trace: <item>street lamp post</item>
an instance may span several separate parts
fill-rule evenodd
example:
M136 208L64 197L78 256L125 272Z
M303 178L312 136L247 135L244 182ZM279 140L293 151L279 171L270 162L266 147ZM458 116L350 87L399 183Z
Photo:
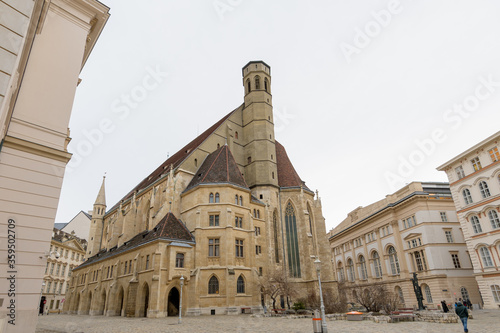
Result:
M181 275L180 282L180 294L179 309L179 313L178 324L181 324L182 318L182 297L183 289L184 279L183 275Z
M321 312L321 321L322 333L328 333L327 325L326 324L325 311L322 293L321 279L320 276L321 266L321 262L318 256L314 262L316 268L318 279L320 296L321 308L320 306Z

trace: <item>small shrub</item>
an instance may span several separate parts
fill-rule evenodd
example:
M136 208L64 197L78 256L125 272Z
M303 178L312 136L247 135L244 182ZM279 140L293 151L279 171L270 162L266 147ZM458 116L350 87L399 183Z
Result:
M305 306L303 302L299 301L295 303L294 303L292 307L295 311L299 310L305 309Z

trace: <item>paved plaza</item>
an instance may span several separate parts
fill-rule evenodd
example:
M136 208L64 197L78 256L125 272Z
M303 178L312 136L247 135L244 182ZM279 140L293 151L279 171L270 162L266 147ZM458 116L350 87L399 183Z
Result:
M312 333L312 320L308 318L293 319L277 317L267 318L254 318L248 315L230 316L211 316L189 317L184 318L181 325L177 325L177 318L165 318L157 319L90 316L56 315L40 316L37 327L36 333L59 333L63 332L74 333L99 333L103 332L110 333L162 332L217 333L226 332L247 333L281 333L285 332L302 333ZM440 333L463 332L461 324L445 324L418 322L395 323L391 324L368 321L355 322L349 321L327 321L329 333L354 332L397 333ZM485 333L500 332L500 310L480 310L474 312L474 319L469 321L469 332L474 333Z

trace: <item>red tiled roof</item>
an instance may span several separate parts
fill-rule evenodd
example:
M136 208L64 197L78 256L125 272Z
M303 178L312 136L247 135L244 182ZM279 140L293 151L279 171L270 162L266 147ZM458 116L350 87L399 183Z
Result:
M81 265L78 268L109 258L133 248L146 243L159 239L176 240L180 241L195 242L194 238L182 221L178 220L173 213L169 212L160 221L156 226L156 227L149 231L143 231L124 243L122 246L109 249L104 249L95 255L91 257Z
M152 184L163 175L169 173L172 165L174 169L178 166L189 156L191 152L203 143L215 130L237 110L241 106L232 111L217 122L169 158L164 162L146 178L145 178L107 212L111 211L118 207L120 201L124 201L132 197L134 192L142 189Z
M234 184L248 189L248 187L232 154L227 145L224 145L209 155L207 157L196 173L196 174L186 188L186 191L200 184L206 184L223 183Z
M276 150L278 182L279 187L298 187L302 186L306 189L310 191L305 184L301 179L296 171L287 155L285 148L277 141L275 142Z

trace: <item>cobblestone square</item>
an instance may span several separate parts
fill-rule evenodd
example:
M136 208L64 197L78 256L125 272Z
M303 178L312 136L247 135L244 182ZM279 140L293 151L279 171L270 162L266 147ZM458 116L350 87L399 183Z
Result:
M312 333L312 322L310 318L292 319L284 317L276 317L254 318L248 315L228 316L214 316L184 317L181 325L177 325L177 318L162 318L158 319L91 316L61 315L39 316L36 333L99 333L103 332L112 333L161 332L218 333L224 332L251 333L280 333L284 332L303 333ZM388 324L384 323L379 324L371 321L352 322L354 321L327 321L329 333L358 332L389 333L432 333L437 332L442 333L463 332L462 325L458 323L454 324L446 324L419 322L408 322ZM493 333L500 332L500 311L494 310L479 310L473 312L474 319L469 320L469 333Z

